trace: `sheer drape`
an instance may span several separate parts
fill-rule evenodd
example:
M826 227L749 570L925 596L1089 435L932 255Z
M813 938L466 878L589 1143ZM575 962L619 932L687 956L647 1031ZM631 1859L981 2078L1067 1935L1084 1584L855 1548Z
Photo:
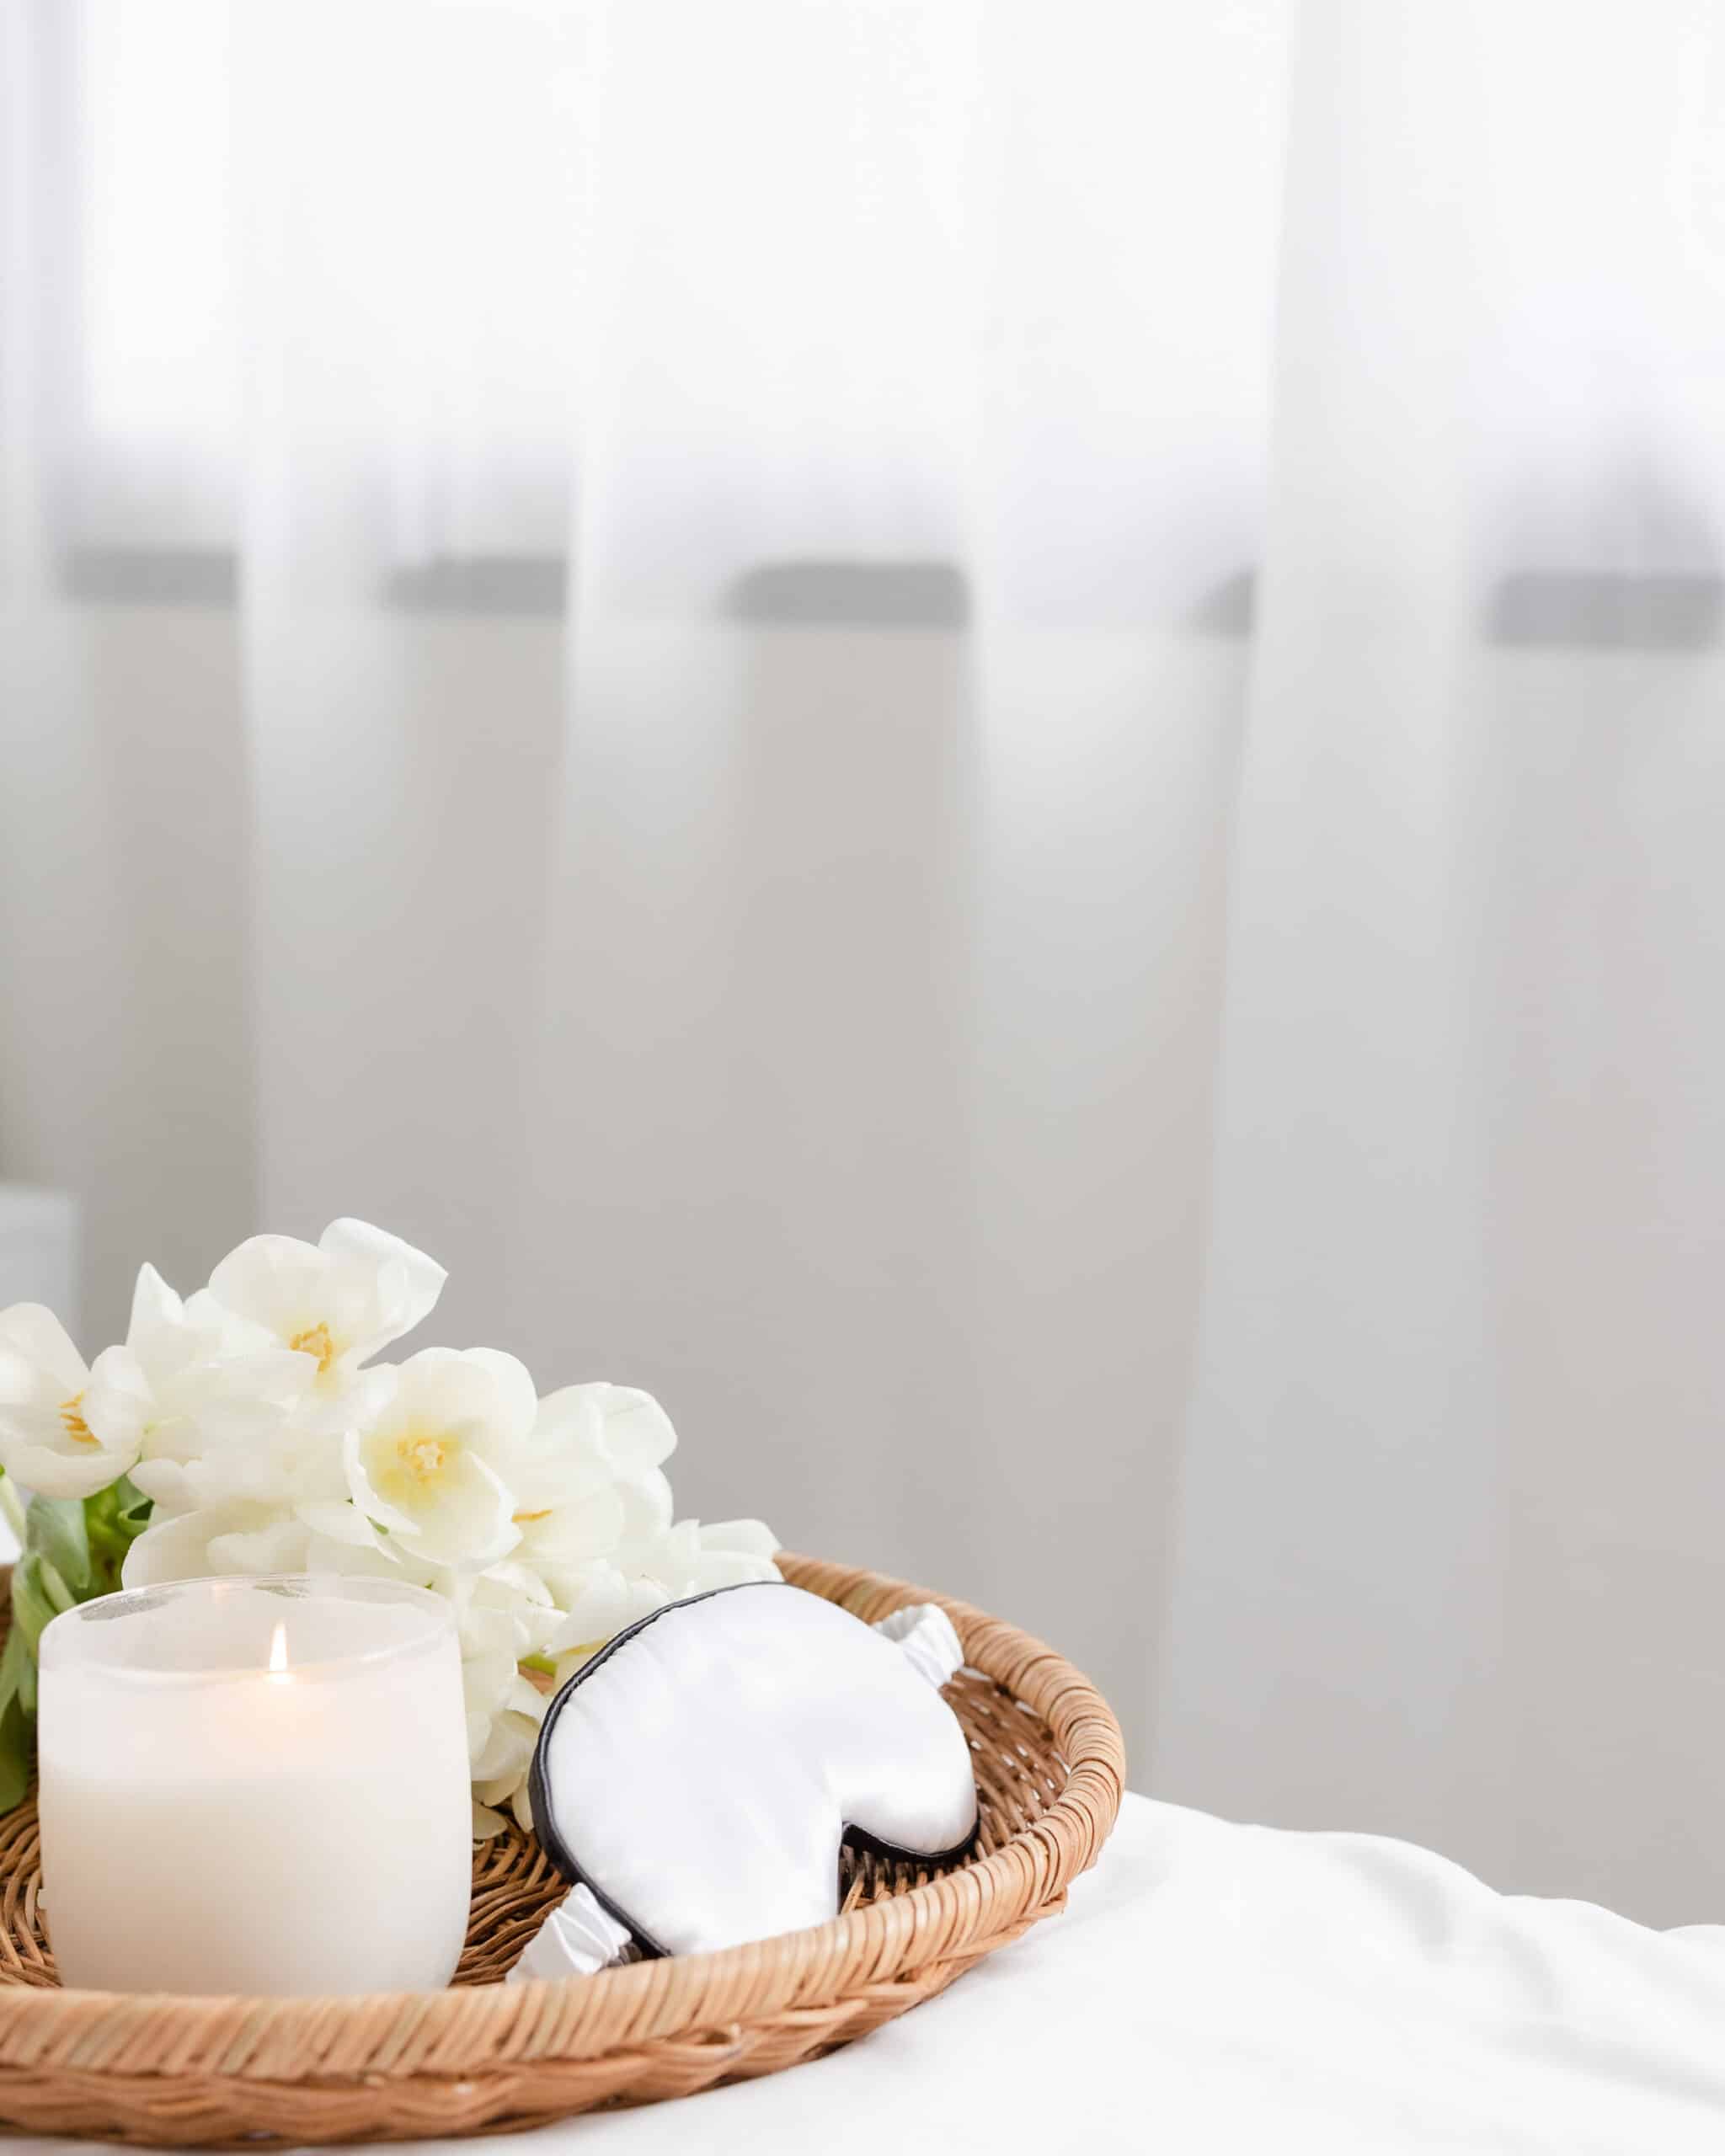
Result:
M1293 78L1265 567L1236 845L1207 1300L1185 1462L1179 1584L1165 1648L1160 1758L1174 1786L1219 1803L1240 1789L1300 1823L1358 1822L1435 1839L1508 1883L1620 1900L1668 1923L1716 1914L1725 1892L1721 1660L1725 1380L1716 1299L1725 1241L1725 849L1718 521L1725 493L1718 388L1725 363L1725 25L1703 7L1309 8Z
M1720 34L1701 7L1215 6L841 4L38 5L4 0L0 1172L77 1188L86 1205L86 1330L106 1337L142 1255L187 1283L247 1230L369 1214L457 1263L451 1334L497 1341L553 1379L624 1374L662 1392L686 1435L678 1489L697 1510L761 1509L793 1540L937 1578L1057 1637L1119 1700L1143 1779L1226 1810L1427 1834L1508 1884L1556 1885L1696 1916L1714 1885L1718 1358L1710 1317L1722 1165L1717 848Z

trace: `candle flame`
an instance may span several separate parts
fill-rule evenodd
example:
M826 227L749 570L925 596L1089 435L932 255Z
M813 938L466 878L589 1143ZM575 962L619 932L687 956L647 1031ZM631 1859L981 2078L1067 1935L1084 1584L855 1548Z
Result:
M285 1624L278 1623L275 1629L268 1665L271 1676L284 1676L288 1671L288 1657Z

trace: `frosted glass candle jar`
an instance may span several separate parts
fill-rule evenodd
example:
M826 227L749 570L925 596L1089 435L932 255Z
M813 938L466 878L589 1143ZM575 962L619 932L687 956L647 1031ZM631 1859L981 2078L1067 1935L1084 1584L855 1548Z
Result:
M119 1991L295 1995L443 1987L452 1975L466 1933L471 1876L471 1810L459 1653L451 1605L441 1597L385 1580L292 1577L198 1580L115 1595L64 1612L40 1640L39 1791L45 1919L64 1985Z

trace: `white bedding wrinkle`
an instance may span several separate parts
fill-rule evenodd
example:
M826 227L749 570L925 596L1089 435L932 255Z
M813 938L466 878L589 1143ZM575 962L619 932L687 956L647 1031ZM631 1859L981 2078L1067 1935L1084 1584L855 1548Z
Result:
M818 2146L824 2156L1082 2150L1085 2156L1719 2156L1725 2141L1725 1925L1653 1931L1591 1904L1501 1895L1444 1858L1402 1843L1352 1833L1309 1834L1244 1826L1130 1795L1096 1870L1075 1881L1067 1913L977 1967L939 1997L815 2065L690 2098L668 2117L660 2109L599 2115L521 2138L521 2149L585 2156L661 2156L669 2144L787 2156Z

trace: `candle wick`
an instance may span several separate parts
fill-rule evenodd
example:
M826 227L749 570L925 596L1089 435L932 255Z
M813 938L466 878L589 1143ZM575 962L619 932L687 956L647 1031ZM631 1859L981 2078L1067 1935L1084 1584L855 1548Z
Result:
M275 1629L269 1661L269 1673L273 1677L284 1677L288 1672L288 1658L285 1624L278 1623Z

